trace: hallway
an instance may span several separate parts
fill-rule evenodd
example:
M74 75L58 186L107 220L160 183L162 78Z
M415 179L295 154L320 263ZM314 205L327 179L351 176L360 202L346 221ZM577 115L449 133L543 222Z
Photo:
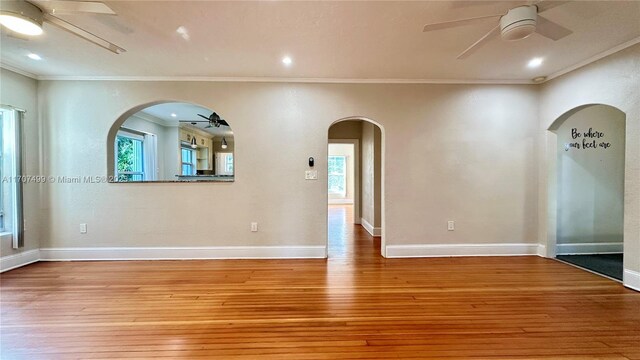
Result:
M329 259L341 258L342 259L356 259L360 260L382 258L380 254L380 237L373 237L360 225L354 223L354 216L353 205L329 205L328 210L328 255Z

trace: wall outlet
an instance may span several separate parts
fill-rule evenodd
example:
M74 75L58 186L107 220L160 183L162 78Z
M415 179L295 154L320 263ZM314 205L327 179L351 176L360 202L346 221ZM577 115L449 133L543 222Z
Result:
M85 223L81 223L80 226L80 233L82 234L86 234L87 232L87 224Z
M317 180L318 178L318 174L317 170L306 170L305 173L305 180Z
M258 230L258 223L256 222L252 222L251 225L251 232L257 232Z
M454 231L455 229L455 222L453 221L447 221L447 230L450 231Z

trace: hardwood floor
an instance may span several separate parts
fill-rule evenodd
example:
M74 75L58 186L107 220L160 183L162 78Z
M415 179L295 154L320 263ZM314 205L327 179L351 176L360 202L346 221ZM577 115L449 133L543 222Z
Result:
M5 359L146 359L150 358L275 359L640 359L640 293L623 288L620 284L553 260L536 257L488 257L405 259L385 259L379 256L379 245L359 226L350 225L347 208L331 207L331 227L329 260L250 260L79 262L37 263L0 275L0 358Z

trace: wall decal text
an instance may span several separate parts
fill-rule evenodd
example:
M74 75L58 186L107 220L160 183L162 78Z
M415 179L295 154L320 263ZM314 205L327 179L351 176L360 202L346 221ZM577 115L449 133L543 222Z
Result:
M569 151L571 149L598 149L600 148L605 150L611 147L611 143L603 141L605 139L600 139L605 136L605 133L589 128L588 131L581 132L576 128L571 128L571 136L573 140L578 140L573 142L565 144L565 151Z

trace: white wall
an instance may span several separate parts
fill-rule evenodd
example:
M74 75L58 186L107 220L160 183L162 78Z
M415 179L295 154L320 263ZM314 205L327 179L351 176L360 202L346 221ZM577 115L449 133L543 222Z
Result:
M604 104L614 106L626 114L624 202L624 266L629 272L625 272L625 284L640 289L640 87L640 45L635 45L547 83L541 88L540 105L540 122L538 134L539 156L543 161L539 169L539 186L538 199L540 203L539 230L540 242L547 245L547 255L553 255L551 251L556 241L556 216L554 202L557 196L554 180L556 176L556 142L555 135L547 131L554 121L567 112L580 106L591 104Z
M430 85L178 82L70 81L42 81L39 86L44 129L44 174L106 174L105 139L113 121L133 106L160 100L185 101L216 109L229 121L234 130L236 158L236 182L228 184L48 184L45 189L47 217L43 221L44 232L43 247L290 245L326 246L326 186L327 131L332 122L351 116L363 116L377 121L384 127L386 159L386 244L536 243L537 208L536 157L537 91L535 86L503 85ZM310 155L318 159L319 181L304 181L304 175ZM81 154L71 154L66 147L67 138L88 150ZM183 210L190 206L199 206L205 214L215 214L204 219ZM452 218L458 221L456 232L446 232L446 221ZM82 236L77 230L80 222L89 223L89 232ZM250 221L260 222L260 232L251 233L249 228Z
M582 109L564 119L555 131L558 141L558 191L557 208L558 214L557 235L558 253L582 253L605 252L622 252L623 226L625 115L617 109L602 105L593 105ZM571 246L560 246L571 243Z
M354 145L350 144L335 144L330 143L328 147L328 156L344 156L346 163L346 192L344 196L337 194L329 193L329 203L345 203L353 204L355 197L355 152ZM342 201L333 202L331 201L337 199Z
M40 127L38 121L37 90L37 81L4 69L0 69L0 104L7 105L26 110L23 123L23 174L28 175L40 175ZM18 249L12 249L11 237L3 237L0 244L0 256L4 257L18 254L30 250L36 249L40 246L41 230L40 226L41 220L40 214L41 208L40 185L33 183L26 183L23 187L24 198L23 200L25 220L25 247Z
M375 228L381 228L381 133L379 127L367 122L362 122L362 219Z
M374 222L373 224L375 228L380 228L382 225L382 208L381 204L382 198L381 194L382 188L382 137L380 128L374 125L374 152L373 156L374 166Z
M163 179L174 180L176 179L176 175L181 174L181 152L179 143L180 135L180 129L177 125L173 127L164 127L164 134L162 143L158 141L158 154L163 157L163 168L160 173Z

